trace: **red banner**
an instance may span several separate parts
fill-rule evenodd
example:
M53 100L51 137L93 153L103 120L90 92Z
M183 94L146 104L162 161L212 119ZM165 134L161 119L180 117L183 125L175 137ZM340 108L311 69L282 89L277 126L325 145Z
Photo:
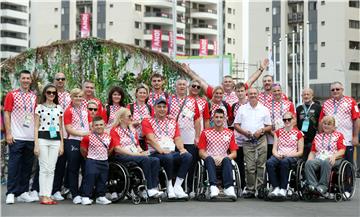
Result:
M152 32L152 50L154 51L161 52L162 48L162 34L161 30L157 29L153 29Z
M173 36L172 31L169 31L169 36L168 47L169 55L172 55L173 49Z
M208 39L200 39L200 43L199 56L207 56L208 54Z
M214 50L213 55L217 55L217 41L215 41L217 40L213 41Z
M90 13L83 13L81 14L80 15L80 29L81 35L80 33L81 38L89 37L90 35Z

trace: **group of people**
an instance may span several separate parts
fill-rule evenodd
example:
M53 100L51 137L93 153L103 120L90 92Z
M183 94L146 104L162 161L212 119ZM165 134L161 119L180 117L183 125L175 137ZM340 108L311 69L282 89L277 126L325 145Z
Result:
M146 84L139 84L136 88L134 102L124 105L125 95L123 89L117 86L110 89L105 107L95 96L95 87L92 81L84 81L82 89L74 88L69 92L65 91L66 76L60 72L55 75L54 82L44 87L39 99L30 89L31 81L31 73L26 70L21 71L19 78L20 87L6 94L4 109L6 141L9 147L8 178L6 204L14 204L16 198L18 202L31 202L39 200L41 204L51 205L64 198L60 191L64 186L69 189L74 204L92 204L94 195L98 204L108 204L119 195L115 192L111 192L111 198L105 196L110 158L122 163L134 162L142 168L147 182L147 193L149 197L160 197L164 193L158 188L160 166L165 169L168 179L166 191L168 198L187 198L192 188L195 164L202 159L208 172L211 197L217 197L220 191L217 182L216 168L220 167L222 171L222 184L224 194L231 198L236 197L232 172L232 159L238 164L241 177L241 187L246 198L254 197L258 186L262 184L265 165L273 190L269 193L273 196L285 196L289 169L300 158L306 160L306 174L309 184L314 191L326 192L329 170L344 154L346 159L353 163L353 147L359 143L360 114L354 99L343 95L344 88L340 82L331 83L331 98L321 105L313 101L313 91L307 87L302 94L303 104L296 108L282 92L280 84L273 83L273 78L268 75L263 76L263 84L264 92L260 92L252 86L269 64L266 58L259 68L246 83L235 84L231 76L225 76L221 86L213 87L208 84L187 66L183 65L184 70L191 81L180 77L176 82L174 95L163 91L164 80L161 74L154 73L151 78L151 91ZM30 187L30 180L35 157L38 158L38 170ZM321 166L321 179L317 180L315 172ZM183 182L188 175L188 183ZM188 192L183 191L186 184ZM79 180L80 170L82 179Z

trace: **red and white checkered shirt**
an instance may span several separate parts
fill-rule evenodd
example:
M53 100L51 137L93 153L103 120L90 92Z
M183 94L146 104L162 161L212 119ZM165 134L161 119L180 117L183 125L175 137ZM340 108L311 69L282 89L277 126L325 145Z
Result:
M65 110L64 115L64 124L67 125L72 125L72 127L76 130L85 132L89 132L90 130L90 124L88 124L92 121L90 115L88 111L85 107L81 106L80 107L75 109L73 106L70 106ZM83 137L77 136L75 136L68 133L68 139L81 140L82 138Z
M204 125L203 120L209 120L210 118L209 109L209 105L206 99L205 99L201 97L196 97L195 99L198 105L199 110L200 114L201 130L205 129L204 128Z
M342 133L338 131L334 131L333 133L328 134L324 133L320 133L316 135L312 143L311 151L314 152L316 156L324 152L329 152L327 153L333 154L342 149L346 148L344 144L344 137Z
M231 106L236 103L238 102L238 98L235 92L233 91L229 93L226 93L225 91L223 99L225 101Z
M177 119L180 128L181 134L184 144L194 144L195 136L195 126L194 122L200 117L199 109L196 101L194 97L188 96L184 98L178 98L177 96L173 95L169 96L167 104L168 104L169 114L169 118L171 118L175 120Z
M275 135L277 136L278 140L277 149L278 147L278 153L283 155L288 156L297 152L298 150L298 141L303 137L303 133L297 129L295 128L289 131L286 131L285 128L278 129L280 130L275 131Z
M12 135L14 139L29 141L34 141L34 117L37 99L36 95L32 91L24 92L17 88L16 90L9 92L6 96L4 104L4 111L11 112L11 127ZM28 127L24 126L25 122L25 118L27 115L29 119L28 121Z
M132 129L127 128L125 129L120 126L118 126L111 129L110 134L112 140L113 147L119 146L124 148L133 145L137 146L139 145L138 136L136 131L133 127Z
M258 101L262 103L263 105L267 106L266 104L270 103L270 105L273 98L272 93L272 92L267 93L264 91L262 92L260 92L258 96ZM283 93L282 94L282 100L288 100L287 96Z
M136 104L138 103L133 103L132 106L133 106L133 110L132 119L135 121L141 121L146 118L149 118L153 116L153 111L151 105L150 108L151 108L150 111L148 105L144 104L142 105ZM142 136L142 132L141 125L138 125L136 128L138 134L140 139ZM126 107L129 109L130 109L130 104Z
M58 92L58 97L59 103L61 106L64 111L71 103L71 98L69 93L65 91L63 92Z
M142 133L144 137L148 134L154 134L156 139L158 143L162 137L168 137L174 139L179 136L180 136L180 131L177 122L173 119L165 118L164 120L160 120L156 118L151 118L147 119L144 119L142 123ZM154 149L150 144L149 146L148 145L149 149L150 152L154 151Z
M116 118L116 112L123 106L117 105L110 105L108 106L109 108L109 117L106 118L107 123L106 127L108 128L111 127L114 122Z
M95 101L96 102L98 106L98 110L96 114L96 116L102 116L105 121L106 121L104 117L103 110L102 102L97 98L93 97L95 98L88 99L84 99L82 102L82 106L86 109L87 109L88 103L91 99L91 101Z
M108 150L112 147L110 146L111 142L111 138L108 133L104 133L100 135L92 133L88 136L85 136L82 140L80 146L88 150L87 158L95 160L107 160L108 158Z
M229 151L237 150L239 148L238 147L235 142L234 132L226 128L223 129L223 131L217 131L213 128L209 128L202 131L199 142L198 148L206 150L207 154L212 157L217 156L225 157L228 155Z
M284 124L282 120L283 119L283 115L287 112L290 112L296 117L295 107L294 107L293 103L287 100L283 100L283 98L280 102L273 100L266 104L266 107L269 109L271 117L272 123L273 124L274 124L278 121L279 122L281 122L281 126L278 129L284 126Z
M336 120L336 129L344 135L345 141L345 146L352 146L353 128L353 121L360 117L359 109L358 108L356 102L353 98L347 96L343 96L340 100L336 100L332 98L324 102L320 115L320 122L324 116L333 116Z
M158 94L153 91L151 91L149 95L148 101L147 103L152 106L154 106L156 100L160 98L161 97L165 99L165 101L167 97L166 96L165 92L163 92L160 94Z

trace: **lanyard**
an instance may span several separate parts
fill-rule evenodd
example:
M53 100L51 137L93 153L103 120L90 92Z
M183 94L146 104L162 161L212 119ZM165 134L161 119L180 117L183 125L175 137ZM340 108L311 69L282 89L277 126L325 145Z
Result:
M332 150L330 149L330 145L332 137L332 133L331 132L330 136L327 146L328 151ZM325 148L326 148L324 145L324 141L325 133L323 133L322 140L322 147Z
M180 105L180 102L177 96L176 97L177 102L180 107L180 108L179 109L178 116L177 114L176 121L177 121L183 109L183 108L186 104L187 100L187 96L186 96L184 101L181 106Z
M121 131L126 135L129 137L130 137L131 141L133 142L135 146L137 145L134 135L128 126L127 130L129 131L129 135L127 132L124 128L120 127Z
M82 128L85 128L85 124L84 124L81 111L80 112L78 111L77 110L74 106L73 109L77 114L79 116L80 122Z
M156 105L155 104L156 99L155 98L155 93L156 92L152 91L152 106ZM162 97L162 93L158 95L160 96L158 98ZM164 98L165 98L165 97L164 96Z
M308 114L313 104L313 101L308 108L307 110L305 104L302 105L305 115L305 119L308 119L309 118Z
M157 119L155 117L155 122L159 131L162 137L162 130L160 125L159 124ZM168 123L169 122L165 121L166 123L165 132L165 136L169 136L168 128L169 129Z
M272 119L275 120L275 116L274 105L275 102L273 98L272 103ZM281 100L280 115L281 118L282 116L283 110L282 112L283 108L283 101Z
M62 106L64 110L66 106L66 93L64 92L59 92L58 95L60 99L61 97L63 102L62 103L63 106Z
M335 103L335 99L333 99L334 111L333 115L337 116L336 115L338 110L338 108L340 105L343 98L343 96L339 101L338 103Z
M108 148L108 147L105 143L100 137L97 133L94 133L95 137L99 140L97 141L100 141L107 150Z
M26 101L24 96L24 92L21 90L20 89L20 94L23 102L25 113L27 111L26 106ZM32 113L32 98L30 95L30 113Z

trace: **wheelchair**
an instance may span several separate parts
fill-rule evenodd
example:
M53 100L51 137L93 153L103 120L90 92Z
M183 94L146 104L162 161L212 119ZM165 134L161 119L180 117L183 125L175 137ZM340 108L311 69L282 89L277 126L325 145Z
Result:
M118 197L114 200L111 201L116 202L123 200L127 198L131 200L133 204L138 205L142 200L149 204L150 198L147 193L147 182L144 175L143 171L137 164L133 162L129 162L124 164L119 162L115 160L111 160L109 163L109 172L107 184L107 189L109 193L116 193ZM161 197L157 198L153 198L159 203L161 203Z
M301 172L301 178L299 183L300 195L301 198L306 201L311 201L315 199L319 199L321 197L328 199L333 200L337 202L351 200L351 199L355 193L356 187L356 183L355 170L353 165L347 160L343 159L340 164L336 166L331 169L330 177L328 185L328 192L323 195L317 192L313 192L309 190L308 185L306 181L305 174L305 168ZM318 179L320 175L318 172Z
M300 159L295 164L290 167L288 178L288 182L286 190L286 198L272 198L268 196L272 189L269 179L266 167L265 166L264 175L264 180L263 185L259 187L257 197L260 199L264 199L265 201L274 200L285 199L294 201L298 201L300 199L301 195L300 188L299 189L300 184L300 180L304 177L301 171L304 171L305 162L301 159Z
M192 193L193 193L195 199L200 201L207 200L211 199L210 194L210 184L208 178L208 173L205 167L205 162L201 158L201 160L197 162L196 167L194 172ZM239 169L237 163L233 160L231 160L231 161L233 168L233 184L237 197L236 199L232 199L232 201L235 201L242 196L241 182ZM218 183L218 187L222 182L221 168L217 166L217 171L216 171ZM224 199L226 198L222 192L220 190L220 193L218 199Z

